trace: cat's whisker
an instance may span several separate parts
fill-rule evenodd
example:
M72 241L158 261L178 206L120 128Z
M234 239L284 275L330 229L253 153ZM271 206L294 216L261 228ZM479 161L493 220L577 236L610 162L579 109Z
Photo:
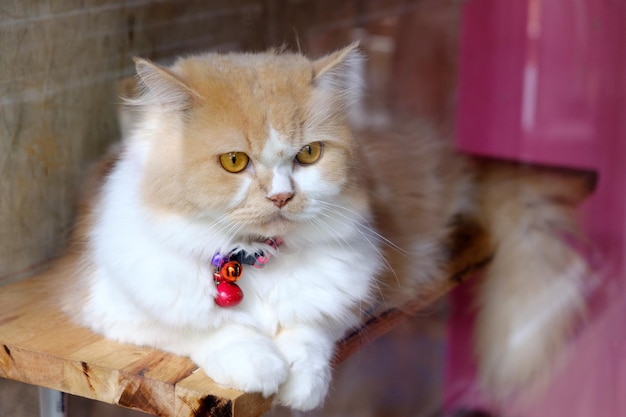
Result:
M321 211L319 215L330 219L334 219L333 215L338 215L347 220L353 220L353 225L357 227L355 227L355 231L361 235L377 252L378 254L382 255L382 253L377 246L371 242L374 241L380 243L385 243L380 241L379 236L375 232L373 233L372 229L365 224L354 220L349 217L342 214L335 210L335 207L325 207L325 211ZM329 230L334 231L333 227L329 227Z
M386 268L392 275L397 283L400 284L400 279L390 262L386 258L378 246L373 243L373 241L380 243L385 243L378 240L379 235L366 225L359 222L355 222L356 227L355 231L361 235L364 239L378 255ZM342 206L329 205L325 208L330 210L332 214L342 214L334 209ZM331 219L334 217L322 210L319 214ZM383 292L377 283L377 288L380 294L381 299L384 299ZM334 233L334 229L330 226L329 230ZM347 215L342 217L348 219ZM321 221L320 217L317 218ZM365 231L361 230L365 228Z
M376 240L397 251L401 253L407 254L411 254L411 252L399 246L376 231L372 228L367 225L368 223L367 219L359 213L352 209L325 201L318 201L319 204L325 206L325 208L330 208L335 209L334 213L346 219L350 219L350 217L340 212L339 210L342 210L359 218L363 222L359 222L360 226L368 230L376 239Z
M335 232L332 228L328 228L330 232L334 234L337 241L341 246L343 251L348 254L353 250L352 246L345 238L340 236L339 233ZM387 262L382 253L369 239L365 238L383 261L387 267L397 279L397 276L391 265ZM322 218L317 217L308 220L308 222L318 230L320 230L319 225L326 226ZM378 280L374 280L372 284L378 294L380 299L384 301L384 295ZM326 216L331 217L326 213L322 213Z
M381 235L377 233L366 224L359 222L355 222L357 227L355 229L372 247L384 262L386 266L393 275L395 279L399 282L399 278L391 265L387 260L380 248L373 243L372 240L382 244L391 243L390 247L399 250L401 253L408 254L408 252L403 250L382 237ZM335 209L343 207L328 203L326 208L332 210L332 213L342 216L344 218L349 219L349 217L341 214ZM320 212L326 216L331 217L328 213ZM345 210L352 211L347 209Z
M330 233L332 233L344 252L349 253L352 248L349 242L345 241L347 240L341 236L330 227ZM318 231L324 231L327 229L323 229L318 226L326 226L322 219L318 217L309 220L310 223L316 227ZM345 247L347 244L348 248Z
M212 222L207 229L207 234L211 234L215 233L224 236L229 236L231 230L236 224L228 220L228 215L226 214L219 217Z

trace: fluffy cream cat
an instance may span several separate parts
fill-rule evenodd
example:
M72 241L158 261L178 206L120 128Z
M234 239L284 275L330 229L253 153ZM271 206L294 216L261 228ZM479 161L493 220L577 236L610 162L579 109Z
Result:
M131 103L141 112L137 125L127 138L101 189L91 202L79 233L86 242L75 283L77 291L85 291L82 304L68 306L81 323L110 338L121 341L152 346L190 357L216 382L237 389L276 396L277 403L305 410L319 405L327 391L334 345L347 329L358 324L361 309L366 308L382 264L378 236L372 231L369 198L356 143L347 125L345 110L356 97L353 73L359 69L361 58L353 47L317 61L293 54L208 54L181 59L168 69L138 59L137 70L145 91ZM262 269L244 264L242 277L233 285L214 276L222 265L214 265L215 256L239 253L273 255ZM222 287L240 289L244 297L237 306L222 306L232 295L217 292ZM285 242L278 246L270 240Z
M563 343L565 333L581 308L579 286L584 269L576 254L560 241L556 232L573 228L568 206L559 197L572 191L482 168L452 152L447 143L422 126L411 124L364 131L353 137L350 125L361 88L362 57L354 45L315 61L294 53L206 54L182 58L166 69L144 60L135 61L143 92L129 103L139 113L117 156L108 162L102 187L93 185L77 228L73 287L65 309L82 324L112 339L159 348L192 358L215 382L241 390L275 396L277 403L303 410L319 406L328 391L334 345L348 329L358 324L363 311L382 305L398 306L422 296L445 278L445 266L450 257L449 242L455 220L466 218L490 232L496 253L484 283L483 312L477 338L486 382L516 386L541 374L542 358ZM556 298L564 306L555 317L527 326L537 307ZM533 337L556 327L557 331L544 343ZM517 304L508 293L513 287L525 300Z

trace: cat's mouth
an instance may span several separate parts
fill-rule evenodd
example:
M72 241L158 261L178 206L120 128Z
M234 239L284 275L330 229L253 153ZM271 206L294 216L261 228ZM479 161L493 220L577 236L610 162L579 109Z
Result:
M294 213L283 209L284 210L268 210L262 213L256 212L250 212L253 210L244 210L242 214L236 213L230 220L233 228L235 228L239 231L238 235L243 238L248 238L256 236L265 238L275 236L284 236L295 228L298 224L302 222L298 213Z
M278 236L283 235L293 228L295 221L288 214L281 211L277 211L265 217L258 222L256 227L262 236Z
M279 211L274 213L269 216L266 222L268 224L274 224L291 223L293 220L289 218L290 216L281 211Z

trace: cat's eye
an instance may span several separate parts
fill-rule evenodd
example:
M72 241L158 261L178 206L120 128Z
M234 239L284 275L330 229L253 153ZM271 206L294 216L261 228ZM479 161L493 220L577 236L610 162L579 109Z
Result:
M221 166L227 171L233 173L237 173L243 171L247 166L249 162L249 158L247 154L242 152L228 152L230 153L220 154L219 158Z
M311 164L319 160L322 154L323 146L323 142L313 142L302 147L294 159L301 164Z

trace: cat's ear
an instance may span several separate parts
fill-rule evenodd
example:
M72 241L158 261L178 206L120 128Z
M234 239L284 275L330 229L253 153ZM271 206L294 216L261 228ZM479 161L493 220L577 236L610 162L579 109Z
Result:
M314 82L317 88L328 90L335 94L340 98L346 101L342 104L349 106L359 101L363 91L363 75L364 57L359 50L359 43L356 42L340 50L330 54L313 62Z
M129 104L140 105L158 105L167 110L177 110L181 111L189 109L196 100L203 98L187 84L176 74L170 70L145 59L139 58L134 58L136 69L140 82L140 93L138 97L128 100Z

